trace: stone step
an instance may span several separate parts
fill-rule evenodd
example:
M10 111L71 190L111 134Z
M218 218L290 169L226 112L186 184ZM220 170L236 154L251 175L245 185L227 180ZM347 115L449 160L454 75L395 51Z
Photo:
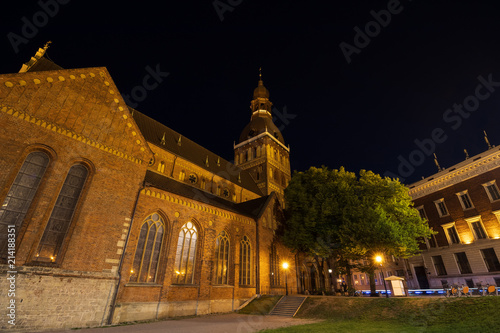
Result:
M293 317L303 303L307 297L287 296L283 296L280 300L268 315L273 315L286 316Z

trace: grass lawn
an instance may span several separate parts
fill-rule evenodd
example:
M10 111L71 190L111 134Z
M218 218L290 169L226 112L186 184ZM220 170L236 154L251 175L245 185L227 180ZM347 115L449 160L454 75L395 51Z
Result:
M298 318L308 318L325 319L324 322L263 331L264 332L338 332L360 332L427 332L480 333L500 332L500 297L448 298L437 297L419 298L361 298L339 297L309 297L297 315Z
M242 309L237 312L241 314L263 315L268 314L279 300L281 296L264 295L259 298L255 299Z

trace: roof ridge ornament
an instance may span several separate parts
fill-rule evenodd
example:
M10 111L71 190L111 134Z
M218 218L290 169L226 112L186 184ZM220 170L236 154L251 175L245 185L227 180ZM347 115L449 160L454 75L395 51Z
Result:
M43 48L39 48L35 55L26 63L22 65L22 67L19 71L19 73L24 73L28 71L36 62L44 56L47 50L52 42L48 41L49 42L46 42Z
M165 135L166 137L166 131L165 133L164 131L163 136L161 140L161 144L164 145L166 144Z
M207 154L205 162L206 167L209 167L209 158Z
M181 139L181 135L179 135L179 137L177 141L177 145L180 146L182 145Z
M469 154L467 150L468 149L464 149L465 157L466 160L469 159Z

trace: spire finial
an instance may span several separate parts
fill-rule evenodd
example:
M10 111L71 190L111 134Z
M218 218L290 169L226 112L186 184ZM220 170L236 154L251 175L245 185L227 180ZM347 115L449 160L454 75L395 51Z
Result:
M45 42L47 43L45 44L43 49L46 51L52 42L53 41L47 41L49 42Z
M438 161L437 158L436 154L434 152L433 156L434 154L434 161L438 169L438 172L443 170L440 166Z
M494 147L494 146L491 145L488 139L487 134L485 130L483 130L484 135L484 139L488 146L488 149L490 149Z
M259 67L259 80L262 80L262 69L263 68Z
M469 159L469 155L467 150L465 149L464 148L465 158L465 159Z

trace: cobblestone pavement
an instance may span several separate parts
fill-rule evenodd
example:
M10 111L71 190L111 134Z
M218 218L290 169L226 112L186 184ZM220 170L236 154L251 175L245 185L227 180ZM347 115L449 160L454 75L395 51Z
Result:
M277 316L262 316L237 314L231 313L232 314L210 315L184 319L171 319L150 323L121 326L97 328L83 329L77 331L73 330L51 331L51 333L75 332L86 333L131 333L144 332L153 333L158 332L167 333L171 332L180 333L191 333L195 332L212 333L244 333L257 332L264 329L267 329L314 323L322 320L300 319Z

